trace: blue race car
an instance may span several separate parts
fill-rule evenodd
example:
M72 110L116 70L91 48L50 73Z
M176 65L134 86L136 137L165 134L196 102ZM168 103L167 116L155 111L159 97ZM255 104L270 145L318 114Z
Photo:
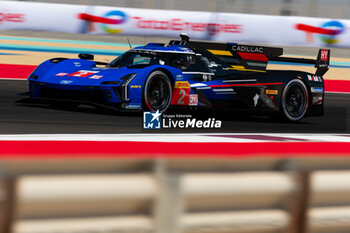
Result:
M59 103L68 106L76 106L83 104L106 107L121 110L144 110L165 112L172 106L203 107L215 109L223 108L256 114L275 115L291 121L298 121L307 115L323 116L324 90L324 84L322 76L328 70L330 54L330 50L320 49L317 59L306 59L282 57L283 49L277 48L229 43L221 43L190 41L188 35L181 35L181 40L170 41L168 45L153 43L131 49L109 63L94 61L94 56L89 54L79 54L79 59L54 58L42 63L29 76L29 97L30 102ZM268 61L290 62L312 64L318 69L315 74L298 71L266 70Z

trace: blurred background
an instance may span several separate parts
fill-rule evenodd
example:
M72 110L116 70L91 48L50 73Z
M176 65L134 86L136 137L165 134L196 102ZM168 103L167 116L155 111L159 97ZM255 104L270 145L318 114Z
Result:
M217 159L214 154L212 159L79 159L20 160L0 161L0 196L1 200L0 217L0 233L278 233L350 233L350 159L333 157L330 153L329 158L278 158L267 155L263 158ZM155 37L75 34L40 31L0 31L1 39L0 63L36 66L46 59L57 56L76 57L77 48L101 51L96 60L113 59L116 55L106 53L117 49L116 54L128 50L127 37L134 44L143 44L147 42L167 42L168 38ZM47 0L34 2L44 2L155 9L241 13L350 19L350 0L161 0ZM102 116L94 114L52 110L30 110L21 108L14 110L13 103L17 94L25 91L26 86L18 81L2 81L1 99L12 104L1 107L0 132L13 133L23 132L30 133L65 133L69 130L79 130L84 133L94 133L94 129L102 129L104 133L120 133L114 129L123 130L133 128L139 131L140 120L126 117L129 125L116 126L117 116ZM327 74L329 79L349 79L349 49L332 48L332 65L338 65ZM290 46L284 51L288 54L305 55L314 58L318 49ZM349 109L349 94L344 94L339 97L346 106L335 106ZM55 50L44 52L41 46L65 48L64 52ZM97 44L93 41L111 42L124 44ZM275 69L286 69L290 66L272 65ZM52 39L47 41L27 39L31 37ZM272 126L262 120L262 130ZM309 71L314 67L297 67ZM73 43L72 40L81 40L85 43ZM252 125L250 121L237 123ZM287 128L303 126L283 125ZM13 109L16 115L9 115ZM277 124L273 127L283 127ZM63 39L71 41L57 41ZM29 50L35 46L36 50Z
M350 18L350 0L284 0L31 0L35 2L66 3L73 4L98 5L138 8L158 9L177 10L203 11L218 12L243 13L255 14L278 15L303 16L313 17L336 18L342 18L346 19Z

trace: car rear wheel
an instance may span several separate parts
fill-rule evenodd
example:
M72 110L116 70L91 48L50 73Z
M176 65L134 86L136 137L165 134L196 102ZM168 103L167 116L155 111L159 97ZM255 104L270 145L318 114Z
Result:
M307 88L303 81L299 79L293 79L287 83L282 93L281 100L281 110L280 110L284 119L288 121L295 122L301 120L305 115L307 111L309 97Z
M165 112L170 105L172 94L172 88L170 80L168 76L164 72L160 71L155 71L150 74L145 82L143 94L144 109L150 111L155 111L159 110L159 112Z

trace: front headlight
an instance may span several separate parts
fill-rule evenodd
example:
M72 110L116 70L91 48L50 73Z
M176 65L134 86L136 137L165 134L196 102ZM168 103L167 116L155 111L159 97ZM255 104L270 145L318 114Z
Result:
M126 101L129 100L128 91L128 86L133 79L137 76L137 73L132 73L127 75L126 75L122 78L121 79L123 80L121 84L120 83L120 87L122 88L122 99Z

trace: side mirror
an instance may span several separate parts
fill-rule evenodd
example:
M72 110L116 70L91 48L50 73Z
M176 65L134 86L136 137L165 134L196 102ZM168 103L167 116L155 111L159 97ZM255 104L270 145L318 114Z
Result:
M82 53L77 56L81 59L90 60L94 60L94 55L90 54L86 54Z

